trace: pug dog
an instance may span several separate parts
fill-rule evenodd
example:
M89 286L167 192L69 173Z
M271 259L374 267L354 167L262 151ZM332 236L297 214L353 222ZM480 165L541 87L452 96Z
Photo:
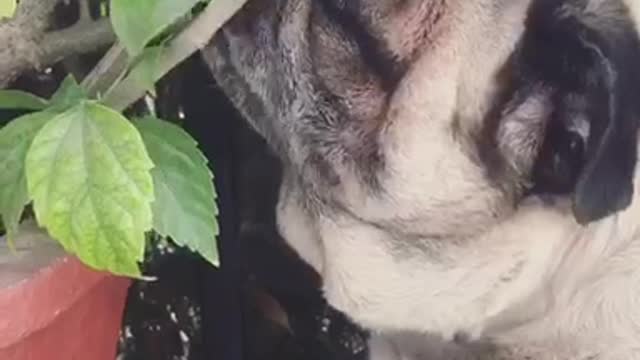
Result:
M216 81L257 132L263 136L284 165L284 175L277 212L279 230L290 246L321 275L326 301L371 332L369 357L374 360L478 359L597 360L640 359L640 204L637 136L640 117L640 43L637 24L640 1L636 0L252 0L215 36L202 52Z

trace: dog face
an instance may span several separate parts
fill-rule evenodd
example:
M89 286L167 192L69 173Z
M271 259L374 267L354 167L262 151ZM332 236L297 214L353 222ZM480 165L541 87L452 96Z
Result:
M426 231L437 237L464 236L475 233L511 211L524 191L538 178L532 171L546 139L558 139L558 147L568 142L569 165L556 160L564 151L552 147L549 167L538 170L551 183L554 176L562 174L567 191L579 180L576 213L585 223L626 207L631 197L630 178L635 162L635 135L622 140L623 134L633 134L635 121L614 119L593 122L594 117L616 118L607 112L606 88L606 70L598 62L622 63L615 57L634 59L635 38L621 50L604 50L604 41L627 40L632 26L626 5L613 1L566 1L559 4L524 1L349 1L325 0L321 1L283 1L268 5L252 2L224 29L207 52L214 73L246 117L280 154L306 195L303 206L317 212L330 207L357 213L365 220L424 235ZM608 179L599 179L593 168L604 168L614 156L625 156L629 159ZM608 77L636 79L636 74L615 73ZM602 183L611 180L615 185L601 191ZM620 133L609 139L601 135L612 131ZM566 31L570 33L559 40L549 40ZM634 88L623 84L618 92ZM581 27L570 22L585 22ZM574 134L573 142L564 140ZM602 104L598 110L591 103Z
M267 138L286 164L291 178L286 185L305 193L301 206L308 212L350 212L367 222L382 224L398 234L428 234L435 237L462 237L480 230L511 211L526 181L543 134L543 99L529 101L518 114L501 126L503 151L517 167L492 174L488 170L491 153L484 159L479 154L487 124L486 117L501 86L496 77L512 52L523 29L526 4L507 2L496 7L496 2L406 1L278 1L269 6L253 1L223 30L207 53L219 82L257 130ZM511 126L520 134L512 136Z
M510 312L509 322L518 323L547 310L550 305L542 290L560 266L556 260L571 247L561 240L584 225L627 208L632 201L636 156L638 107L630 94L639 88L640 77L631 62L640 63L640 46L628 7L620 1L474 0L257 0L249 2L217 35L203 52L215 79L247 119L281 157L285 170L278 213L281 234L323 277L326 296L331 303L367 327L389 331L406 330L435 333L449 339L456 333L478 334L503 325L501 314ZM522 202L526 194L557 188L565 197L551 205L536 201ZM513 315L513 304L531 304L525 316ZM538 294L534 305L524 300ZM523 229L534 231L524 237Z

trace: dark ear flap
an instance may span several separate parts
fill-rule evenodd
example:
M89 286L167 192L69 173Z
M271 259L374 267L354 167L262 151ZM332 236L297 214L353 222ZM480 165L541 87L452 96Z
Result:
M568 101L569 97L578 95L586 100L578 112L587 119L589 130L586 141L583 167L578 176L573 195L573 209L576 220L583 224L598 220L626 208L632 202L634 173L637 157L638 125L640 118L640 44L637 31L623 3L615 0L602 3L603 9L594 9L590 0L540 0L534 2L528 16L526 29L520 47L520 58L523 63L524 76L531 81L539 82L553 89L555 110L561 109ZM576 116L574 109L565 116Z
M633 184L637 154L638 110L633 98L640 100L640 78L631 74L637 66L624 58L614 59L605 57L604 52L594 46L593 51L597 64L594 70L594 87L588 91L587 117L591 126L586 146L585 163L576 185L573 198L573 209L576 219L582 224L601 219L630 205L634 191ZM640 55L632 58L640 62Z
M573 198L573 209L576 219L583 224L603 218L613 213L624 209L630 205L634 191L633 186L634 171L637 158L637 130L635 114L629 107L619 107L610 103L622 103L616 92L593 99L595 108L592 114L591 128L587 145L586 162L577 182Z

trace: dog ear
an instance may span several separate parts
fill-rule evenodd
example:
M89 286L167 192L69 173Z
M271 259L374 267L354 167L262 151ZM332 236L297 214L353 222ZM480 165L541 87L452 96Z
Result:
M589 128L585 146L584 162L577 178L573 195L573 209L576 220L583 224L598 220L626 208L632 202L635 165L637 160L638 122L640 118L640 83L640 39L624 5L616 1L608 2L606 9L586 14L591 0L577 1L540 0L534 3L529 13L526 29L519 48L519 57L526 78L554 89L553 104L556 115L551 121L568 121L562 117L581 115L586 118ZM564 110L569 98L577 96L584 98L581 109Z
M628 207L632 200L634 190L633 185L637 151L638 112L633 97L640 96L640 78L636 76L635 83L630 83L629 74L623 67L636 67L637 65L624 63L616 65L614 59L608 59L599 51L595 51L600 63L597 85L592 89L587 97L589 108L587 114L590 125L590 129L586 149L584 167L578 178L573 197L573 208L576 219L583 224L600 219ZM639 62L640 57L634 57Z

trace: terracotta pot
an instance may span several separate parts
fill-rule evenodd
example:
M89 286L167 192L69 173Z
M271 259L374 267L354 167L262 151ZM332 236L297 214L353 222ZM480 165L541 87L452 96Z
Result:
M0 360L115 360L116 348L128 288L130 280L91 270L79 262L76 258L66 255L59 246L33 225L25 225L16 241L17 253L8 252L4 239L0 239Z

